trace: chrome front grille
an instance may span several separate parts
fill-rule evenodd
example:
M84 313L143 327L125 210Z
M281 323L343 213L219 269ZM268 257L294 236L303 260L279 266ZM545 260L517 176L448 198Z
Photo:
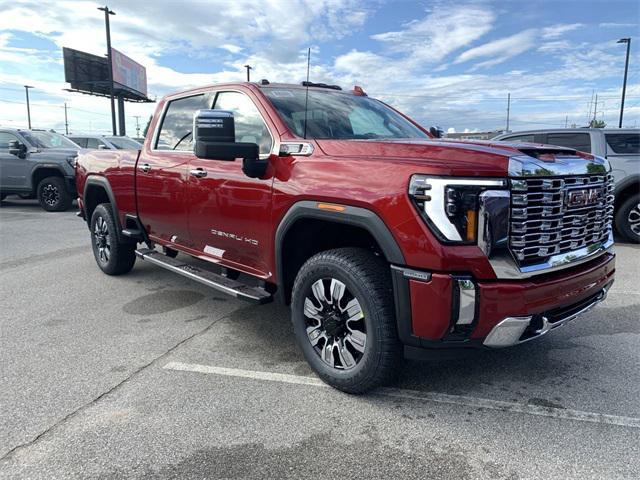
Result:
M546 261L551 256L565 253L584 248L598 248L610 236L613 213L613 179L611 174L590 175L544 178L531 178L511 179L511 196L509 246L514 257L520 265L530 265Z

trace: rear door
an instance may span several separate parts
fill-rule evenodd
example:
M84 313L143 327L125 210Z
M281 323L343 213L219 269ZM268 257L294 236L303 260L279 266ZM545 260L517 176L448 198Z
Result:
M188 210L187 187L189 162L194 159L191 131L193 123L193 116L196 110L211 108L213 96L209 93L202 93L183 97L171 98L164 104L160 118L152 139L141 152L136 169L136 191L139 217L150 236L154 240L186 247L192 247L187 226Z
M242 171L242 161L207 160L191 156L189 172L204 172L205 176L189 175L188 183L189 199L189 232L197 250L212 260L263 278L269 276L268 263L272 235L270 218L271 206L272 179L261 180L247 177ZM268 157L274 145L274 137L270 132L276 130L267 124L268 119L254 99L244 92L236 91L222 91L217 94L214 108L234 112L236 141L256 143L260 146L261 157Z
M4 190L29 190L29 184L28 178L30 170L30 166L26 158L20 158L16 155L9 153L9 144L13 141L18 141L24 145L24 141L12 133L0 131L0 187Z
M608 132L604 134L606 145L606 155L611 164L615 182L618 183L628 176L640 176L640 131Z

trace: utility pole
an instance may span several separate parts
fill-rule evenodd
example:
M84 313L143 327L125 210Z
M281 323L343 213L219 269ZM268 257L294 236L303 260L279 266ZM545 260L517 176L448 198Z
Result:
M598 94L595 94L595 99L593 117L593 123L595 124L597 112L598 104Z
M140 133L139 120L140 116L138 115L134 116L134 117L136 120L136 138L140 138Z
M65 101L64 106L65 125L65 134L67 135L69 134L68 125L67 107L67 103Z
M244 66L246 68L247 76L247 82L250 82L250 70L254 67L252 67L248 64Z
M34 88L33 86L24 85L26 96L27 113L28 117L28 128L31 129L31 125L30 108L29 93L29 89Z
M565 127L563 128L567 128L568 122L568 115L566 115L565 118Z
M510 114L510 93L509 91L508 96L507 112L506 125L506 132L509 132Z
M112 132L114 136L117 135L116 126L116 119L113 84L113 71L112 64L111 45L109 15L115 15L115 12L109 9L108 6L104 6L97 9L105 12L105 22L106 34L107 48L108 72L110 92L111 113L112 119Z
M626 90L629 60L630 52L631 38L623 38L619 40L618 39L617 43L626 43L627 47L626 48L626 55L624 75L622 94L620 110L619 124L619 128L622 128L623 118L624 105Z

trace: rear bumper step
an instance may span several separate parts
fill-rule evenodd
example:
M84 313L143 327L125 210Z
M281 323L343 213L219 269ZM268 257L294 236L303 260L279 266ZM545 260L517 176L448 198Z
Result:
M230 295L236 298L259 304L269 303L273 300L273 296L264 289L258 287L250 286L240 282L210 271L202 269L186 263L178 259L171 258L155 250L147 248L136 250L137 257L173 272L201 283L223 293Z

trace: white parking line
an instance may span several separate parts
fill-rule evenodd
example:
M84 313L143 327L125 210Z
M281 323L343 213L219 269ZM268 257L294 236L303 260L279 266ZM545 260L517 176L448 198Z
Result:
M634 428L640 428L640 418L605 414L569 409L549 407L496 400L467 396L462 396L402 389L384 388L376 390L371 394L404 399L463 406L561 419L603 424L615 425ZM319 387L329 387L318 378L269 372L256 371L177 362L168 362L163 368L169 370L183 371L259 380Z

